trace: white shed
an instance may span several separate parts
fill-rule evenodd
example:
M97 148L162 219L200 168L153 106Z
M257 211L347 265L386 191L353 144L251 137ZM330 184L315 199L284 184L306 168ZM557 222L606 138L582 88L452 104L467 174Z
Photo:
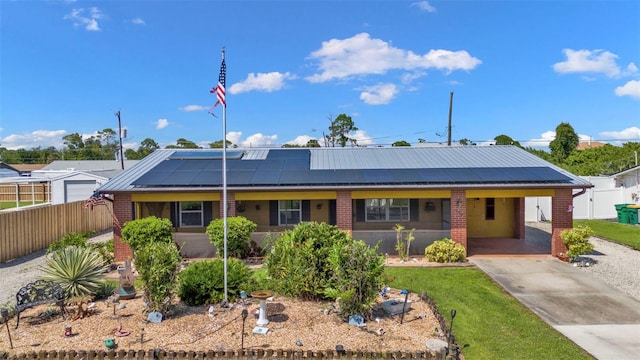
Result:
M53 204L57 204L85 200L89 199L96 189L108 181L108 178L93 174L84 172L77 171L65 174L51 179L51 195Z

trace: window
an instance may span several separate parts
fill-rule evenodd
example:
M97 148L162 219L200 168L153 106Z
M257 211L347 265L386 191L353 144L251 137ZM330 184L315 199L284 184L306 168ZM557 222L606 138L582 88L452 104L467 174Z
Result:
M382 221L409 221L409 199L367 199L365 202L365 220L369 222Z
M203 203L198 201L188 201L186 202L180 202L180 222L179 220L180 227L203 227Z
M279 226L285 226L296 225L301 222L301 218L302 208L300 200L281 200L278 202L279 212Z
M485 220L495 220L495 198L486 198L485 201Z

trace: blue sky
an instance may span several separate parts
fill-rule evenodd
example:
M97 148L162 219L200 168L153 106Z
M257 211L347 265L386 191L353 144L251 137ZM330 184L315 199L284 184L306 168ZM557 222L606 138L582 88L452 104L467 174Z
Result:
M351 116L359 130L355 135L361 145L387 145L399 140L409 141L446 142L450 92L454 92L452 140L466 138L482 144L503 133L529 146L544 146L553 139L555 126L568 121L582 137L615 143L640 140L640 1L631 1L157 1L0 1L0 146L8 148L62 146L62 136L76 132L88 136L107 127L117 130L116 111L121 110L123 126L129 131L124 146L135 148L147 137L164 147L182 137L202 145L222 139L222 106L207 112L217 99L208 91L217 83L223 45L226 50L227 78L227 138L240 146L273 146L322 138L333 118L342 113Z

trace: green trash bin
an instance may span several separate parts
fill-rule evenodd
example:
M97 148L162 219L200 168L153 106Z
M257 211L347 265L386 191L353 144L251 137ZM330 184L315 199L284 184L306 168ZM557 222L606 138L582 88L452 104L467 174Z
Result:
M627 224L629 223L629 212L627 212L627 206L631 204L615 204L616 209L617 213L617 217L618 223L622 223Z
M628 206L626 209L629 221L628 223L632 225L637 225L638 223L638 208Z

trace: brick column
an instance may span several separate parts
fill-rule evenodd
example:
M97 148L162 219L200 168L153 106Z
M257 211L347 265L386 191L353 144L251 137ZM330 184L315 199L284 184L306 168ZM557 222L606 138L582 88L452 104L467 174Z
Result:
M236 216L235 192L229 191L227 191L227 202L228 206L227 215L228 217L232 217ZM223 218L224 214L223 201L223 195L221 192L220 195L219 218Z
M114 262L121 262L133 258L133 252L129 245L123 242L122 241L122 235L121 230L124 223L133 219L131 195L123 193L114 194L113 212L114 250Z
M521 239L525 239L525 198L514 198L514 214L515 220L514 224L515 224L514 234L516 238Z
M351 192L349 191L338 191L336 201L336 212L337 228L347 231L351 234L353 227L353 214Z
M450 213L451 211L451 239L458 243L462 244L468 252L467 243L467 226L466 191L463 189L453 189L451 192Z
M555 189L555 194L552 198L552 242L551 247L552 255L557 257L559 253L566 253L567 249L560 236L560 233L564 230L573 228L573 212L568 210L573 208L573 202L572 189L566 189Z

